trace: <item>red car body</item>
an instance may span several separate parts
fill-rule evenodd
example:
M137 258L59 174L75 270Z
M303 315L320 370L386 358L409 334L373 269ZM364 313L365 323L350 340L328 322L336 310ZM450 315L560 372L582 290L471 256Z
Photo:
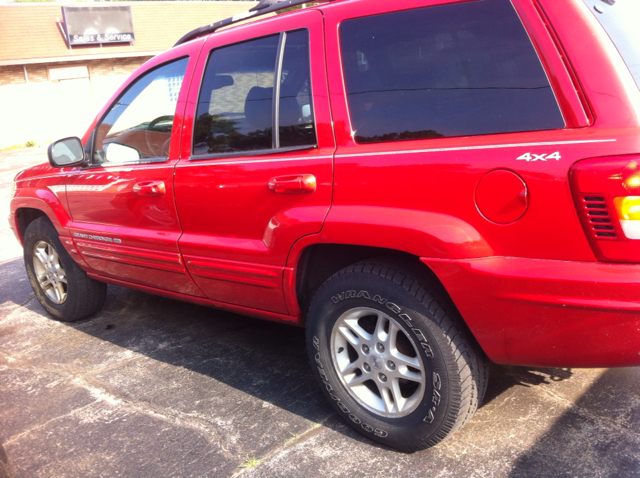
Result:
M611 188L622 187L621 170L640 158L640 92L613 43L581 0L512 0L513 4L534 45L555 94L566 128L552 130L358 144L353 135L341 61L339 27L347 19L399 10L463 2L452 0L409 0L393 3L381 0L352 0L335 2L225 30L173 48L142 65L104 107L83 138L84 145L110 106L138 76L174 58L190 58L176 107L169 157L164 162L113 167L53 167L45 164L25 170L16 177L17 190L11 204L10 224L20 241L28 222L44 213L55 226L66 249L90 277L108 283L296 325L305 325L305 295L332 273L371 250L414 259L437 276L487 357L498 363L538 366L601 367L640 365L640 241L626 238L616 221ZM210 49L297 28L309 29L317 148L192 161L192 135L201 80ZM613 218L614 236L598 236L589 221L587 204L594 195L603 197L604 208ZM313 193L281 194L267 187L274 180L291 180L306 174L316 178ZM305 269L308 263L329 265L317 276ZM151 186L163 183L164 194L155 194ZM640 196L640 188L624 194Z

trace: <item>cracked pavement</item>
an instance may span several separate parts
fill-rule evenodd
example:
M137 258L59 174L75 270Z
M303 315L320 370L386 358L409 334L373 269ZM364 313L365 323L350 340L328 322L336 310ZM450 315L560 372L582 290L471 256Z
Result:
M303 330L111 286L105 307L97 316L71 325L50 320L34 297L25 274L19 246L5 222L0 231L0 477L34 478L149 477L417 477L640 476L640 368L575 370L493 366L487 397L472 421L447 441L434 448L413 454L402 454L365 439L342 423L320 394L307 363ZM0 202L6 218L12 178L19 169L46 159L44 147L0 153Z

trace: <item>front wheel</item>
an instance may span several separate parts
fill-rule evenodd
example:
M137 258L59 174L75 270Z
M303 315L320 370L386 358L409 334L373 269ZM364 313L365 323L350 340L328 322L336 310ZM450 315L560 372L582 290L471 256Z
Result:
M68 254L61 243L56 230L47 218L41 217L30 223L25 232L24 241L24 261L29 280L36 296L46 311L57 320L69 322L77 321L92 315L102 308L106 299L106 284L91 279Z
M477 350L464 327L444 301L435 299L423 282L393 265L366 262L345 268L328 279L316 293L310 306L307 323L307 340L312 366L325 393L344 420L364 435L402 451L410 452L430 447L445 439L470 419L483 397L488 377L488 365L481 351Z

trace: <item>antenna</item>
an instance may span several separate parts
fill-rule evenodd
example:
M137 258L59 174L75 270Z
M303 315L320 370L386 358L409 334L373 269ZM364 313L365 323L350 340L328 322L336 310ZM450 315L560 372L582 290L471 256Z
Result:
M174 47L192 40L199 37L212 33L221 28L250 18L274 12L294 6L300 5L309 2L309 0L260 0L260 2L248 11L220 21L195 29L183 36L174 46ZM333 1L335 0L319 0L324 3Z

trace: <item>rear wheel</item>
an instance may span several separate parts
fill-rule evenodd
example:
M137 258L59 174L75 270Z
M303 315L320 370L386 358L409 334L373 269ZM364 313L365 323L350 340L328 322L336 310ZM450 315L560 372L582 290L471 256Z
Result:
M346 422L368 437L403 451L411 452L433 446L449 436L471 418L484 394L488 377L488 364L452 308L443 300L437 300L423 281L393 265L367 262L345 268L327 280L315 294L309 310L307 325L307 339L312 365L325 393Z
M53 317L58 320L70 322L77 321L92 315L102 308L106 299L106 284L89 278L86 274L69 255L64 248L54 227L47 218L42 217L35 220L27 227L24 239L24 255L25 265L30 282L36 296L47 312Z

